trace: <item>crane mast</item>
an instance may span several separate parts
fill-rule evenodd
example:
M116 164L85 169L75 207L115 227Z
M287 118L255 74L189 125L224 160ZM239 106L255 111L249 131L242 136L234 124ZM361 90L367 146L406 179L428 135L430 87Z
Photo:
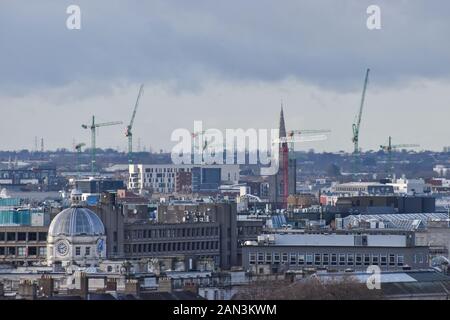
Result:
M392 162L392 152L399 149L406 148L413 148L420 147L420 145L418 144L399 144L393 145L392 142L392 138L393 137L389 136L388 141L388 145L380 145L380 149L388 153L387 171L393 171L394 168Z
M80 156L82 151L82 147L86 146L85 145L85 143L79 143L75 145L76 157L77 173L79 178L81 175L81 171Z
M356 120L353 124L353 138L352 140L354 144L354 149L353 153L358 155L359 151L359 133L362 116L365 99L366 92L368 81L370 69L367 69L366 73L365 78L362 95L360 105L359 111L355 120Z
M95 123L95 116L92 116L92 121L91 125L82 124L82 128L85 129L90 129L91 131L91 173L94 174L96 169L96 129L100 127L108 126L119 125L123 123L122 121L118 121L102 123Z
M132 138L133 134L132 133L133 126L138 107L141 96L142 96L144 86L143 83L140 87L138 95L135 104L130 122L126 129L126 131L125 135L128 139L128 160L131 165L132 162L133 145Z

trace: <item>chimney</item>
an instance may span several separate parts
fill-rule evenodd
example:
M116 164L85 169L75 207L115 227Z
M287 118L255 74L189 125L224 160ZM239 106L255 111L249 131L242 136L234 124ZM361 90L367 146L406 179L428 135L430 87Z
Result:
M198 294L198 285L196 283L192 282L186 282L183 287L183 291L186 291L191 292L195 294Z
M159 283L158 287L158 291L161 292L172 292L173 288L171 279L167 277L160 277L158 283Z
M79 293L82 298L87 300L89 291L89 279L86 273L82 272L81 272L79 276L80 278L80 286Z
M52 297L54 293L54 280L51 276L45 275L44 275L38 280L38 284L40 295L41 295L45 297Z
M107 278L106 283L106 291L111 291L116 292L117 290L117 282L115 278Z
M125 281L125 294L130 294L139 297L140 295L140 284L139 280L131 279Z
M18 294L19 298L27 300L35 300L37 297L37 285L31 281L29 280L25 280L19 284L18 290Z

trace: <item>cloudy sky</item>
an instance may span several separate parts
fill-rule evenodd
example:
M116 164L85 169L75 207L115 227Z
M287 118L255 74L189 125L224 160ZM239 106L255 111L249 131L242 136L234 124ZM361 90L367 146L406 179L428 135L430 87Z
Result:
M248 0L244 1L172 0L127 1L111 0L42 0L38 1L0 0L0 150L33 149L35 137L44 137L47 149L71 148L74 140L89 142L89 132L81 128L94 114L100 122L121 120L128 123L140 83L145 83L145 90L134 128L135 146L139 137L142 147L169 150L174 144L169 138L175 128L193 129L193 120L202 120L205 128L273 128L277 126L280 102L284 101L287 129L331 129L332 133L327 141L303 144L301 148L331 151L352 150L351 126L359 105L365 69L370 66L371 72L359 142L364 150L375 149L392 135L394 143L419 143L423 149L439 150L450 144L450 40L450 2L446 0L381 1L347 0ZM97 146L126 148L123 126L100 128ZM75 3L81 7L81 30L67 30L66 25L66 7ZM366 26L367 8L371 3L381 7L382 30L368 30Z

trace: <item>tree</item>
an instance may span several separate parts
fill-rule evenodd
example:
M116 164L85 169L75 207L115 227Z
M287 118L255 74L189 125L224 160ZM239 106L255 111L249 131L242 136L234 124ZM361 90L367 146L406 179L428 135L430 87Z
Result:
M334 164L330 164L327 169L327 174L331 177L339 177L341 176L341 172L340 167L333 163Z
M322 281L317 278L312 277L291 282L287 280L258 280L245 287L238 291L232 299L235 300L366 300L381 299L382 297L380 290L369 290L365 284L360 282L351 276L345 276L341 279L334 279Z

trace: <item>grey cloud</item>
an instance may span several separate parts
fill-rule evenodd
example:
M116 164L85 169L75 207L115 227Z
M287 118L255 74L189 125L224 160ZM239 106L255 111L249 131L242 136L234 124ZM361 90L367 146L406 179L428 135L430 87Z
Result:
M9 94L17 94L44 87L63 86L72 82L100 83L163 82L173 83L177 89L197 89L205 79L217 78L233 81L277 81L292 77L317 85L338 90L353 90L361 86L364 70L368 65L374 70L372 76L376 84L389 86L416 78L448 78L450 74L450 45L448 39L450 2L444 0L388 1L349 0L345 1L254 0L240 1L172 0L134 1L75 1L82 10L82 31L70 31L65 28L65 8L74 1L58 1L45 0L33 2L21 0L3 0L0 4L0 41L1 45L0 82L3 91ZM365 26L367 5L375 3L381 6L383 30L370 32Z

